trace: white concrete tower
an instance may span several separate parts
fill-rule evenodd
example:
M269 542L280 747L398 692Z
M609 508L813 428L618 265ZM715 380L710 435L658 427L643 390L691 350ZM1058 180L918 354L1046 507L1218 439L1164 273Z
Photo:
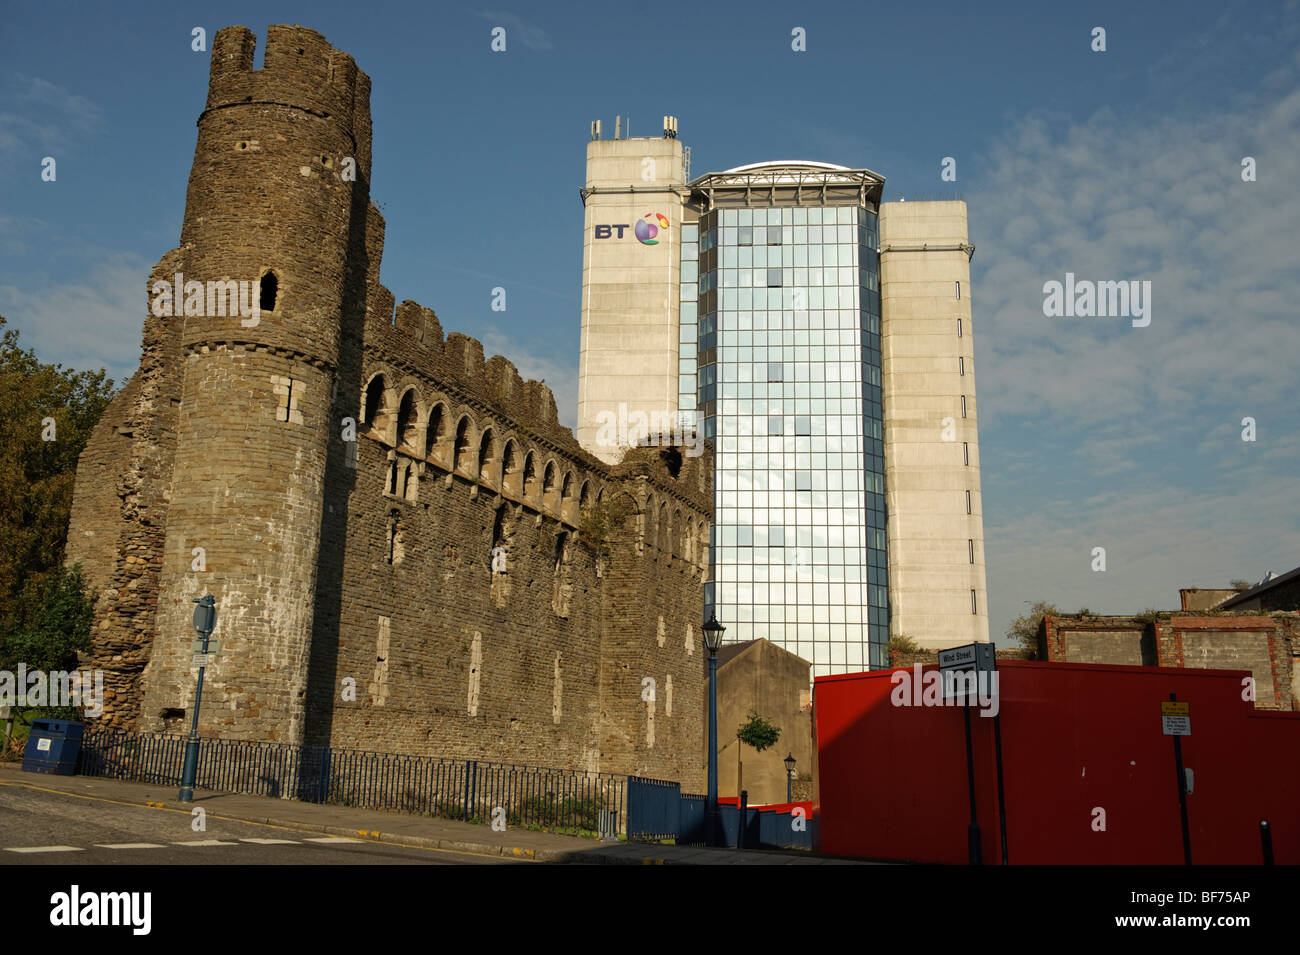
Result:
M653 423L675 419L678 402L678 293L683 198L686 194L682 145L676 138L675 119L667 116L662 137L600 139L597 124L587 148L584 226L577 440L584 448L609 463L618 462L627 443L634 443L640 414ZM613 429L606 426L611 419L622 424Z
M963 201L885 202L880 207L883 414L888 526L888 553L891 636L907 635L926 648L942 648L989 640L982 520L969 261L975 249L967 240L967 208Z

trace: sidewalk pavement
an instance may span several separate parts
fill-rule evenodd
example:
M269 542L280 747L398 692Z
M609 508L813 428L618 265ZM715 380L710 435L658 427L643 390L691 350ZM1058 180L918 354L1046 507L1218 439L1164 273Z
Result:
M490 826L408 814L302 802L296 800L196 790L193 804L178 802L178 787L78 776L63 776L22 772L19 761L0 762L0 781L70 794L187 813L197 806L205 809L209 817L368 839L378 842L555 863L584 864L699 865L796 865L867 864L860 861L822 856L803 850L739 850L621 842L605 842L574 836L517 829L495 832Z

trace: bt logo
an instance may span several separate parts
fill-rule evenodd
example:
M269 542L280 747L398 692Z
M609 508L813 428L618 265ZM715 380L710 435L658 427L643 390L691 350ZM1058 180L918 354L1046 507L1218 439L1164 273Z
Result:
M647 213L642 219L637 222L634 228L634 234L641 243L647 245L656 245L659 241L656 237L661 229L665 230L669 228L669 220L659 213ZM658 225L651 221L652 215L657 221Z
M656 213L647 213L642 219L637 221L633 229L634 236L644 245L654 245L659 244L658 234L662 230L667 230L670 226L669 220L663 215ZM618 238L623 238L625 230L630 227L626 224L599 224L594 227L595 231L594 235L595 239L606 239L614 237L616 232Z

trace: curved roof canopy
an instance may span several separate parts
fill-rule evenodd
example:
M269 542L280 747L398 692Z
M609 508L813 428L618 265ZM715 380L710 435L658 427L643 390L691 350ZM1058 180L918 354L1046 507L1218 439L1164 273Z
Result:
M840 165L808 160L789 160L785 161L769 161L747 164L723 171L728 174L749 171L756 171L764 168L803 167L813 169L849 171L850 167Z
M694 198L708 208L719 205L732 206L841 203L848 202L878 204L882 197L884 177L868 169L855 169L841 165L805 160L787 160L754 163L700 176L689 184Z

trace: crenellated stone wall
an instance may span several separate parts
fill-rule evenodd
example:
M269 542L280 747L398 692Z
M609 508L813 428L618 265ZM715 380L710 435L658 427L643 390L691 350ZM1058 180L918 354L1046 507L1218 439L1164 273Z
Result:
M231 738L306 743L643 774L703 787L703 683L699 627L712 505L712 451L693 458L672 447L636 447L614 466L590 456L558 420L553 394L466 335L445 332L433 310L395 298L379 281L385 222L370 200L370 79L314 30L270 27L264 69L252 70L255 38L244 26L222 29L214 39L208 104L201 116L180 244L151 274L141 367L106 412L80 461L68 551L99 591L92 650L108 689L103 721L144 730L188 728L196 672L191 660L193 597L216 595L220 651L206 671L199 732ZM155 282L250 282L261 306L257 317L180 306L160 316Z

